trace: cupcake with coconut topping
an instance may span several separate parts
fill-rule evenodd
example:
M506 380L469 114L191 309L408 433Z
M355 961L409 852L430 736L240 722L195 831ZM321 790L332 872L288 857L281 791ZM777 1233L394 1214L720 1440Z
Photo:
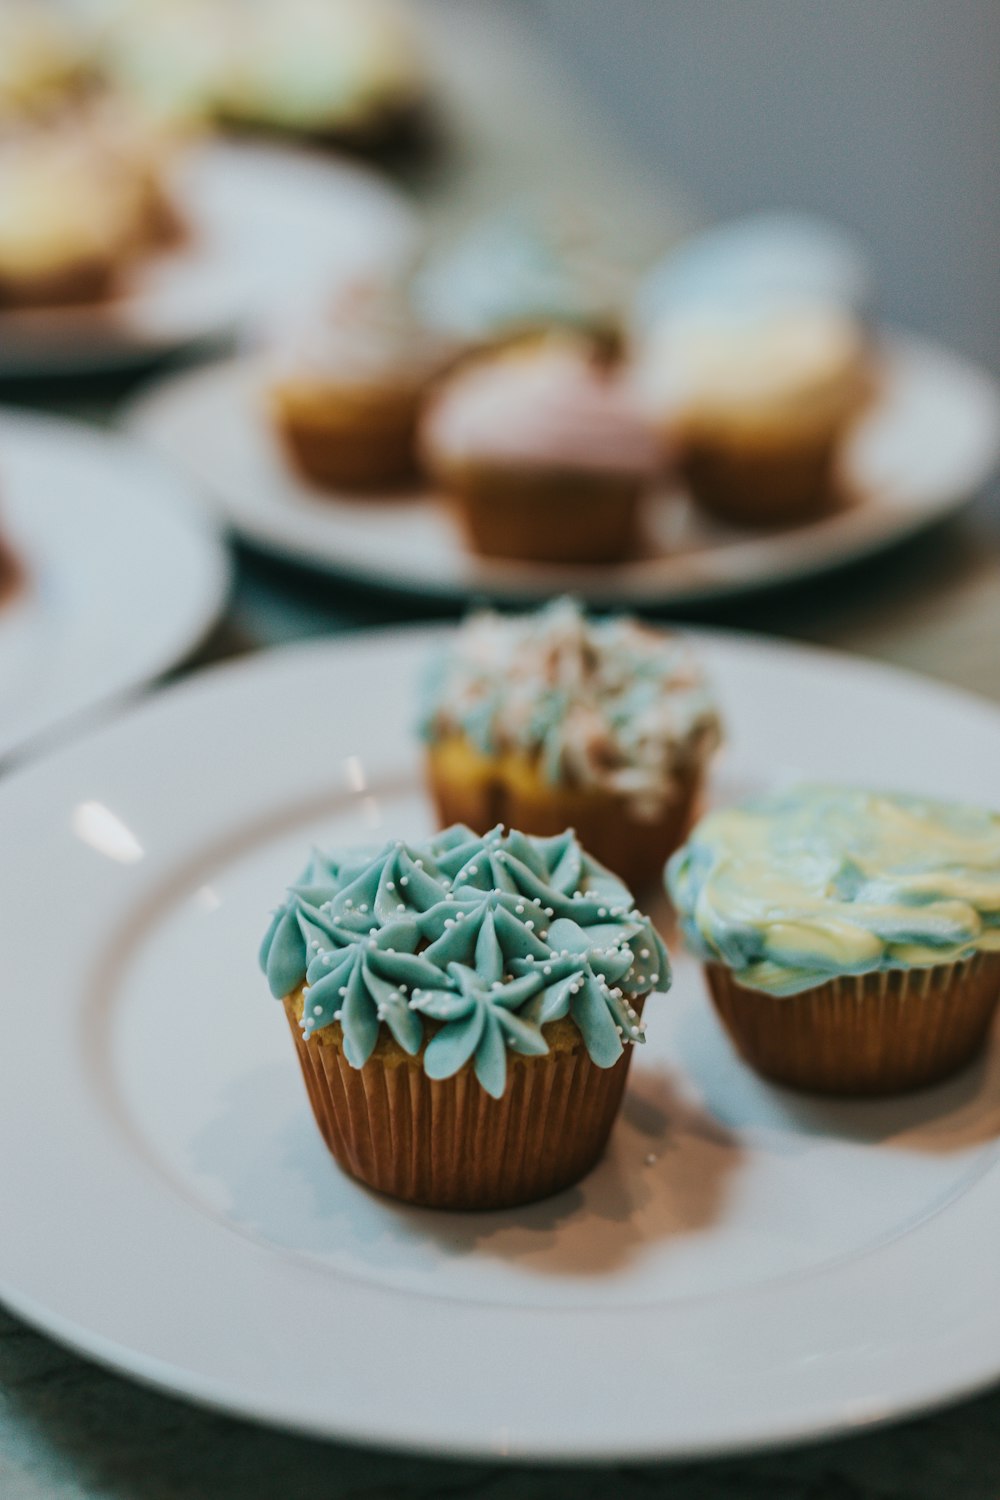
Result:
M681 637L625 617L588 620L574 600L562 599L533 614L506 617L486 610L469 618L430 665L425 686L421 730L426 744L429 786L443 824L460 819L481 832L499 821L542 835L574 826L584 845L635 889L658 878L665 859L684 838L694 815L711 757L720 741L720 721L710 689L690 648Z
M373 853L316 854L271 919L259 956L272 993L283 1002L315 1117L328 1147L341 1166L369 1186L411 1203L461 1209L507 1207L556 1193L584 1176L602 1154L622 1097L633 1046L643 1040L642 1009L649 991L670 986L666 948L623 884L585 853L571 832L543 840L495 828L483 837L460 824L418 844L391 842Z

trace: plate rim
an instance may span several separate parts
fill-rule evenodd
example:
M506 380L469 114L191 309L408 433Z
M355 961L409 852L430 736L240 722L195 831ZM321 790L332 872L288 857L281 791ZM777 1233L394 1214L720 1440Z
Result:
M202 504L259 556L274 558L314 575L335 578L417 600L453 606L484 598L523 607L559 592L579 593L593 607L695 610L748 599L839 572L875 558L931 530L970 507L1000 465L1000 377L937 340L886 324L878 335L884 350L911 360L930 358L951 365L959 378L974 382L993 413L992 436L982 438L974 480L942 499L898 515L893 524L868 535L833 535L816 555L805 549L738 576L661 585L625 577L630 565L581 573L567 566L564 578L546 565L483 561L483 577L414 576L395 562L375 567L363 561L317 553L308 541L283 533L277 525L250 515L166 448L155 431L156 414L179 392L252 369L262 356L246 351L150 382L123 406L122 429L184 471ZM748 533L736 545L761 543L767 536ZM794 536L789 528L778 536Z
M818 1420L808 1419L708 1442L658 1444L654 1435L647 1444L618 1449L605 1443L574 1443L572 1448L518 1444L505 1449L476 1435L466 1438L414 1431L387 1431L384 1424L361 1429L355 1419L347 1426L298 1418L288 1411L277 1417L209 1378L194 1377L163 1360L126 1349L102 1335L75 1326L11 1287L7 1279L0 1280L0 1298L18 1315L67 1346L106 1366L170 1395L287 1430L374 1447L498 1461L504 1459L560 1464L674 1461L795 1445L880 1425L959 1401L995 1384L1000 1375L1000 1346L964 1380L899 1402L884 1401L880 1410ZM170 715L177 700L198 697L213 703L220 674L236 682L286 671L286 665L335 657L359 644L374 651L402 638L420 651L454 627L413 625L392 627L303 642L218 663L124 710L42 761L24 766L0 783L0 809L25 781L51 776L61 762L102 749L102 741L129 734L129 725ZM901 679L943 701L951 701L981 713L992 729L1000 728L1000 708L975 694L875 661L851 657L841 652L741 631L695 630L687 634L727 647L804 661L822 659L876 679Z
M170 632L147 657L147 665L107 674L108 682L78 706L45 714L43 722L0 736L0 768L14 768L54 748L127 705L196 652L222 616L232 593L235 576L234 562L219 523L199 505L185 480L126 435L75 418L0 404L0 443L7 432L23 433L27 437L61 436L78 445L81 452L90 447L99 466L108 454L112 466L117 455L150 478L149 490L137 486L133 499L134 505L156 510L170 521L199 552L203 571L200 594L178 613Z

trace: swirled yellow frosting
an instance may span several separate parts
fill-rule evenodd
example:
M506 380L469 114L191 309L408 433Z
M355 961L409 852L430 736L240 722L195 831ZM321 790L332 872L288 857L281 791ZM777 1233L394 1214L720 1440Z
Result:
M978 951L1000 951L1000 815L969 806L854 789L806 785L707 815L668 865L667 883L689 946L706 961L725 963L743 985L778 995L796 994L834 977L889 969L925 967L963 960Z

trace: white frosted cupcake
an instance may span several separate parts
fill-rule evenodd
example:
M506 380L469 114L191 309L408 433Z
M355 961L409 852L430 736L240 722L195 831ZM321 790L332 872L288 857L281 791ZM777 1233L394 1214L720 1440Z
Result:
M658 443L638 413L623 380L594 360L588 345L566 338L555 337L513 347L460 368L443 386L423 416L420 435L421 451L434 477L454 503L474 550L486 556L550 562L598 563L619 560L635 547L639 499L657 476L661 461Z
M268 394L273 418L293 463L312 482L330 488L375 490L400 484L416 475L415 435L419 409L430 384L450 358L451 345L419 324L401 290L372 281L350 287L324 316L315 319L277 355Z
M781 303L760 302L742 310L703 307L680 312L658 324L638 355L633 377L639 400L646 414L676 446L678 461L695 501L720 518L746 525L785 523L810 518L835 503L833 476L837 447L864 400L869 386L869 354L863 329L848 313L830 306Z
M89 302L111 295L135 260L180 231L163 182L167 156L163 143L127 113L104 103L70 110L40 126L14 132L0 143L0 304L21 306Z

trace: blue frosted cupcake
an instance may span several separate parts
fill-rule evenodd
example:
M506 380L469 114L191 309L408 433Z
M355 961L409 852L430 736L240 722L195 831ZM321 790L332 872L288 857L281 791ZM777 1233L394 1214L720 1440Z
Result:
M793 1086L830 1093L887 1094L931 1083L957 1070L981 1049L1000 1000L1000 815L956 804L835 787L803 786L706 816L668 865L667 884L688 944L704 961L714 1003L738 1050L762 1074Z
M496 829L481 838L459 824L420 844L390 842L374 854L316 855L273 916L259 955L273 995L283 1001L317 1123L338 1164L366 1184L410 1203L461 1209L500 1208L548 1196L579 1180L600 1158L621 1102L633 1045L643 1040L642 1008L649 991L669 988L669 960L659 937L618 879L586 855L571 832L545 839Z

